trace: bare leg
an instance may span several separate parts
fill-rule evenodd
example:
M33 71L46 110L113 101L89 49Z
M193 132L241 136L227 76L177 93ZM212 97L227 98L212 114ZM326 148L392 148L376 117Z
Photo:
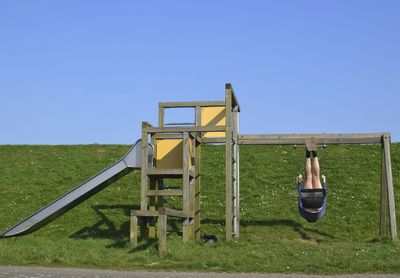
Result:
M312 183L312 187L315 189L321 189L322 187L320 179L320 167L318 157L314 157L313 162L313 170Z
M304 184L304 189L312 189L313 187L313 180L312 182L313 177L311 167L311 160L310 158L306 158L305 168L306 174L306 180Z

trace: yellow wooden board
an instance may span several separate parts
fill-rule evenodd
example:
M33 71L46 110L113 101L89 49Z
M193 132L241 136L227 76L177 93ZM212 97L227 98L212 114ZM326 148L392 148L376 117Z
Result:
M217 126L226 126L225 107L201 107L201 126L208 126L212 127ZM206 132L203 136L207 138L220 137L225 137L225 132Z
M181 169L183 166L183 139L161 139L156 141L156 168L163 169Z

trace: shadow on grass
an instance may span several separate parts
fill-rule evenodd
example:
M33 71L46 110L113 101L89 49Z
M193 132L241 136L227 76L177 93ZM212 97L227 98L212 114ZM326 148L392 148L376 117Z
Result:
M123 210L129 220L131 210L138 210L139 206L125 205L96 205L98 206L91 206L96 213L101 219L91 226L87 226L72 234L69 238L76 239L112 239L114 243L104 246L107 248L116 248L120 249L129 247L129 239L126 239L130 232L130 220L126 221L118 228L116 226L113 221L108 218L104 210L111 210L116 209ZM144 244L140 244L137 248L132 249L129 253L139 252L147 249L155 244L156 240L147 239ZM182 233L179 229L180 220L174 219L167 222L171 225L171 232L175 232L178 236L182 236Z
M112 239L116 242L105 247L110 248L124 248L128 245L128 241L126 238L130 231L130 222L129 220L125 222L118 228L115 225L113 221L111 221L103 211L106 210L115 210L113 209L123 210L124 213L128 218L132 209L138 209L138 206L126 205L99 205L91 207L101 219L97 222L91 226L85 227L74 233L69 237L75 239Z
M157 240L151 239L147 239L144 244L140 244L135 248L134 248L127 253L134 253L148 250L149 248L157 243Z
M307 233L312 233L317 234L321 236L332 239L336 238L333 235L323 232L317 229L309 228L305 227L300 223L292 220L284 219L280 219L278 220L249 220L241 221L240 224L241 227L256 226L263 226L267 227L280 226L291 227L294 231L298 233L303 240L309 240L313 239ZM224 220L205 219L200 222L203 224L220 225L225 223Z

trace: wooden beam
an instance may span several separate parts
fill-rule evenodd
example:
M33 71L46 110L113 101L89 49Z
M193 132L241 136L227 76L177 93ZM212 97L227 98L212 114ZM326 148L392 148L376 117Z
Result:
M133 210L135 211L131 211L131 215L135 215L139 217L157 217L159 216L159 212L154 210L150 211L151 210Z
M165 112L164 107L163 107L159 105L159 111L158 126L160 127L164 127L164 120Z
M136 247L138 242L137 241L138 234L137 236L138 228L138 220L136 215L131 213L130 231L130 243L131 247Z
M191 157L190 156L190 144L191 140L190 140L188 132L184 132L183 135L183 178L182 176L183 184L183 211L190 211L190 179L189 174ZM189 241L191 237L190 219L186 218L183 222L183 240L185 243Z
M224 132L226 127L222 126L201 126L195 127L197 126L185 127L187 126L183 127L165 127L161 128L149 127L145 129L146 132L151 133L173 133L192 132Z
M156 197L163 196L181 196L183 195L183 191L178 189L174 190L170 189L171 190L148 190L147 192L147 196L158 196Z
M194 236L195 240L200 240L200 229L201 223L200 212L201 204L200 200L201 196L201 144L199 143L195 143L195 177L194 204Z
M231 95L231 107L233 108L237 108L237 111L240 112L240 105L237 98L233 88L231 84L230 83L226 83L225 85L225 89L230 91Z
M165 214L161 214L160 212L159 221L159 239L158 243L159 245L158 247L159 251L159 255L162 256L166 254L167 250L167 215Z
M389 213L391 232L392 240L397 240L397 226L396 222L395 203L394 194L393 183L392 170L390 152L390 136L386 134L383 137L384 150L385 154L385 170L387 186L388 195L389 207Z
M231 113L232 101L231 94L231 90L227 85L225 94L226 110L226 129L225 134L226 138L225 151L225 186L226 204L225 202L226 208L226 219L225 224L226 240L229 241L232 239L232 230L233 232L232 221L233 217L232 212L232 136Z
M246 135L239 135L239 144L246 145L285 145L283 144L297 145L304 144L305 139L313 137L316 139L319 144L379 144L382 140L382 136L386 135L390 137L389 133L364 133L359 134L268 134Z
M159 103L159 107L166 108L195 108L196 106L205 107L210 107L225 106L225 102L223 101L195 101L191 102L163 102Z
M160 139L181 139L183 138L182 134L172 133L174 134L166 133L154 133L153 136L155 140Z
M160 214L167 214L165 215L181 218L192 218L194 217L193 213L189 211L186 211L178 210L164 207L159 209Z
M382 141L381 156L381 190L380 211L380 235L381 237L385 236L386 223L387 203L388 197L387 199L388 193L387 189L386 170L385 154L384 149L384 144Z
M148 201L146 193L148 184L148 177L146 174L148 166L148 135L145 129L150 126L147 123L143 122L142 125L142 148L141 152L142 152L141 174L141 210L147 210L148 208Z
M233 134L233 141L235 145L233 146L234 154L233 152L234 157L234 161L233 178L234 179L233 184L234 199L233 206L234 213L233 218L233 231L234 237L238 238L240 234L240 184L239 165L240 157L239 152L238 137L239 119L238 114L239 116L238 108L235 108L232 114Z
M149 184L149 188L147 191L146 190L149 201L148 207L149 205L149 211L156 211L156 200L155 196L152 196L148 194L149 191L154 191L156 187L156 181L155 177L151 177L150 180ZM148 235L150 239L155 239L156 237L156 224L153 220L148 223L149 227L149 231Z
M225 137L221 138L223 137L213 137L207 138L203 137L202 139L202 143L219 144L224 144L225 142Z

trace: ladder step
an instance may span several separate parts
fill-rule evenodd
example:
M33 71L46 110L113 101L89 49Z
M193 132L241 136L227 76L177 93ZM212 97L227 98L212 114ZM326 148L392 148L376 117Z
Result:
M183 190L178 190L174 189L172 190L147 190L146 193L147 196L183 196Z
M141 210L132 210L131 213L131 215L146 217L158 217L159 215L159 211Z
M160 178L181 178L183 175L183 169L163 169L151 168L153 169L148 169L146 173L147 175L152 177L156 176ZM189 172L189 176L194 177L194 173L191 169Z
M193 211L185 211L168 208L163 207L159 209L161 214L165 214L171 216L182 218L194 218L194 214Z

